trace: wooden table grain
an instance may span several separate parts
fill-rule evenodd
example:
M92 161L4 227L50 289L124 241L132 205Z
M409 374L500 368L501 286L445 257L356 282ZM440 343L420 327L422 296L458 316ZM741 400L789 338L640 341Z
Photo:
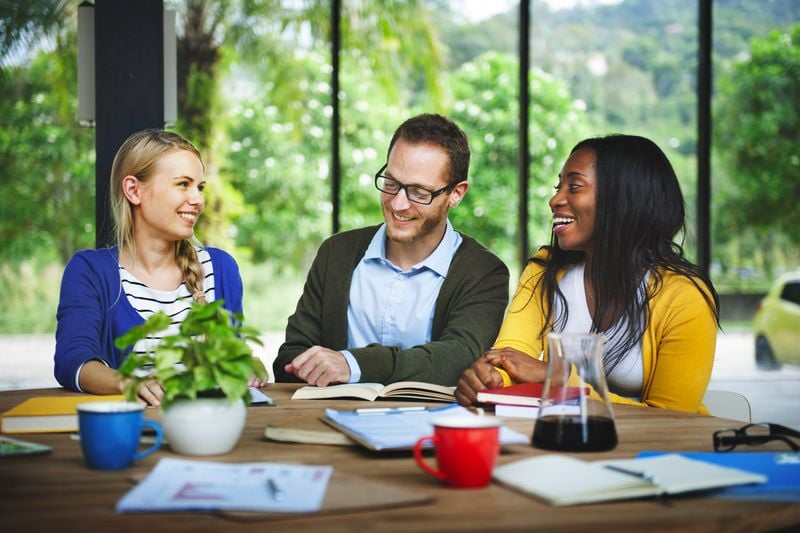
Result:
M800 525L800 504L756 501L727 501L701 494L669 498L666 503L654 500L640 500L558 508L495 484L483 489L461 490L447 488L418 469L410 453L377 454L358 447L271 442L263 436L266 426L334 431L319 420L326 406L349 409L373 403L352 400L320 401L293 401L289 399L296 385L271 384L261 390L276 400L276 407L249 407L246 428L236 448L230 454L199 459L230 462L260 461L333 465L336 471L389 484L433 497L431 504L324 515L308 515L265 521L239 521L211 513L118 514L113 511L117 500L132 487L132 478L146 474L162 457L178 457L166 447L126 470L109 472L92 471L83 464L79 443L67 434L19 434L20 438L53 446L53 453L48 455L0 459L0 532L56 531L160 531L241 531L294 528L316 531L443 531L576 530L655 531L664 530L703 531L747 531L793 529ZM718 429L738 426L742 423L712 417L630 406L614 405L620 444L610 452L575 455L588 460L634 456L640 450L711 451L711 434ZM33 396L72 394L61 388L0 392L0 413ZM545 452L523 444L506 446L498 461L504 463ZM507 420L507 425L528 435L532 432L533 420ZM425 404L420 402L381 402L381 406ZM159 409L151 409L146 416L160 419Z

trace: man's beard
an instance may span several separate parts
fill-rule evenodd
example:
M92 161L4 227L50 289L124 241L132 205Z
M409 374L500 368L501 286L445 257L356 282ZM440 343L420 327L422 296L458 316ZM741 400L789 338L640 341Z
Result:
M403 233L400 235L393 235L393 231L390 225L387 224L387 237L391 240L397 243L411 243L415 241L420 240L434 232L445 217L445 213L439 212L437 217L433 218L426 218L422 225L418 230L411 234Z

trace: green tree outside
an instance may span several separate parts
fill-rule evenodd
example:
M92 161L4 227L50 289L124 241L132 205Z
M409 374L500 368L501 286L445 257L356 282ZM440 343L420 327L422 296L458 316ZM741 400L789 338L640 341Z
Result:
M718 102L714 114L719 117L715 134L716 145L724 148L717 151L722 171L717 181L718 193L715 197L714 229L721 246L719 257L723 270L734 272L747 268L770 274L781 265L798 264L800 239L800 206L796 200L800 195L800 153L798 147L800 134L800 24L785 31L774 31L767 38L752 40L749 57L734 64L728 73L720 77Z
M507 54L489 52L461 66L450 79L454 100L451 116L464 128L469 137L473 155L470 167L471 189L460 206L450 213L455 227L478 238L483 244L497 253L510 266L517 266L518 204L518 106L516 98L518 83L517 59ZM565 84L534 68L529 71L530 103L530 117L529 134L531 159L529 189L529 227L530 243L533 248L550 242L551 215L547 203L557 182L557 176L569 150L588 130L584 113L573 100Z

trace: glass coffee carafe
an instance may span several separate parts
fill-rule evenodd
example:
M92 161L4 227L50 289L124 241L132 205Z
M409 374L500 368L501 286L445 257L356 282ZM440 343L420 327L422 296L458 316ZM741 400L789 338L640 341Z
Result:
M603 451L613 449L618 442L614 419L602 363L604 338L597 334L569 334L549 333L548 338L548 368L542 394L542 399L531 443L538 448L570 452L591 451Z

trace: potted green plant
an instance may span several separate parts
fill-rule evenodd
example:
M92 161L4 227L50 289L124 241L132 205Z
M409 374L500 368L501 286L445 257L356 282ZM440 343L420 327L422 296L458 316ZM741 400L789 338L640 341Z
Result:
M223 301L217 300L208 304L193 303L187 315L180 325L178 333L165 336L145 353L129 355L117 371L127 381L124 392L128 401L136 401L137 387L142 381L155 379L161 383L165 392L162 401L164 433L174 452L194 455L208 455L226 453L234 447L242 432L246 416L246 405L250 400L248 381L252 375L263 379L267 374L263 362L254 355L248 341L262 345L255 328L243 324L241 318L222 307ZM115 340L115 344L120 349L131 347L141 340L165 330L172 320L160 311Z

